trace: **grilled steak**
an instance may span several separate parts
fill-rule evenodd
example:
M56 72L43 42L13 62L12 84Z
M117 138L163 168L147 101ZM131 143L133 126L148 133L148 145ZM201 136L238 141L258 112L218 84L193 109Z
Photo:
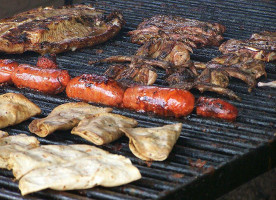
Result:
M116 35L119 31L124 23L122 16L119 12L114 12L107 16L104 15L103 12L87 5L76 5L71 7L66 6L59 8L55 8L49 7L36 9L21 13L10 18L0 20L0 51L8 53L22 53L26 51L34 51L42 54L49 53L58 53L79 48L95 45L106 41Z
M177 41L181 41L192 46L196 45L198 47L209 45L213 45L218 46L223 39L222 35L225 30L224 26L217 23L212 23L204 22L193 19L188 19L176 16L156 15L151 18L146 20L139 24L138 29L130 32L131 38L133 43L143 44L152 38L164 38Z

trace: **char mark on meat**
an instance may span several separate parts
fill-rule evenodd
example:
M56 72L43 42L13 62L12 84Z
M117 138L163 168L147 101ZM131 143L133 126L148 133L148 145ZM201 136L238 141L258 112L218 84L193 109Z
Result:
M238 40L232 39L225 42L219 47L219 49L223 54L234 53L238 55L245 54L246 54L251 57L251 58L268 62L276 60L276 32L271 32L265 31L258 34L253 34L250 39L246 40Z
M142 63L153 66L162 68L163 69L167 71L169 70L170 71L172 67L172 66L169 62L155 59L146 58L138 56L124 56L118 55L120 56L113 56L103 59L97 62L104 62L111 63L116 62L121 63L125 62L138 63Z
M48 7L44 8L39 8L18 14L10 18L0 20L0 51L8 53L22 53L26 51L34 51L42 54L49 53L57 53L95 45L104 42L113 37L119 32L124 23L122 15L116 11L107 16L104 15L102 11L96 9L88 5L75 5L68 7L66 6L59 8Z
M190 60L190 54L188 53L192 52L192 48L189 45L182 42L170 40L162 39L156 39L158 40L151 39L142 46L140 47L136 53L137 56L139 56L147 58L152 58L154 59L166 61L170 63L175 66L180 66L184 64L188 61Z
M135 85L151 85L156 81L157 77L157 73L156 73L154 68L149 65L142 63L132 63L128 66L124 65L113 65L109 67L105 73L106 76L115 80L119 82L125 87L129 87Z
M129 34L133 43L143 44L148 41L152 38L164 38L176 41L180 41L186 43L196 44L197 47L209 46L210 45L218 46L223 39L222 35L225 31L225 27L217 23L212 23L199 21L194 19L189 19L181 17L175 16L160 15L156 15L149 19L147 19L140 23L137 29L129 32Z

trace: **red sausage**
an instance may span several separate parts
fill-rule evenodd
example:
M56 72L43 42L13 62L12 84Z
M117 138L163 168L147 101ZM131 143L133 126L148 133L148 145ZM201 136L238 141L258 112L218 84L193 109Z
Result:
M0 83L10 83L10 84L12 83L11 76L12 72L17 68L19 64L16 62L12 60L8 59L3 59L5 60L0 60Z
M146 112L150 111L159 115L168 116L173 116L177 117L186 116L193 111L195 99L193 95L188 91L180 89L169 88L165 88L152 86L135 86L127 89L125 92L123 100L123 107L127 108L142 112Z
M54 69L43 69L25 64L21 64L13 72L11 77L14 84L19 88L27 88L43 92L44 93L51 94L55 94L59 93L63 91L70 80L70 76L66 70Z
M54 69L58 69L58 66L56 62L56 55L54 54L48 54L38 57L38 60L36 66L40 68Z
M66 93L69 98L77 99L82 100L87 102L91 102L98 103L111 106L120 106L122 102L124 91L115 80L108 78L104 76L100 76L93 74L83 74L83 75L73 78L68 84L66 88Z
M233 105L227 102L220 99L201 97L198 100L196 109L197 115L202 115L200 116L209 117L218 118L226 120L233 121L235 120L238 114L238 112L237 108Z

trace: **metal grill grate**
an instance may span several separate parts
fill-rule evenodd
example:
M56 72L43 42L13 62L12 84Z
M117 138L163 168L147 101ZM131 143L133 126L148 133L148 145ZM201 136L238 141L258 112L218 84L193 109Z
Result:
M243 99L242 103L228 100L239 108L239 116L236 122L232 123L199 117L194 113L187 117L179 119L151 116L122 109L115 109L114 112L137 119L141 127L158 126L169 123L180 122L184 123L181 135L168 159L162 162L147 163L136 158L130 151L128 147L128 139L124 137L117 141L100 147L110 152L123 155L130 158L133 163L140 169L143 179L120 187L109 188L97 187L92 189L61 192L50 190L42 191L23 197L19 193L17 182L13 182L12 173L6 170L0 170L0 199L62 199L66 200L75 199L150 199L172 198L203 199L216 197L247 180L276 165L276 142L275 138L276 128L276 90L272 88L256 88L251 93L247 93L247 87L243 82L232 79L230 87ZM59 54L56 59L61 67L68 70L71 76L75 76L85 73L96 73L101 74L109 66L105 64L88 65L89 60L103 58L113 55L131 55L138 49L138 45L130 43L126 33L136 28L143 18L151 17L155 14L173 14L206 21L218 22L226 26L227 30L224 35L226 39L233 38L245 39L255 32L266 30L276 31L276 6L274 1L221 1L197 1L193 0L180 2L175 0L149 2L145 0L133 1L123 0L99 1L84 1L88 3L94 3L96 7L109 11L116 9L122 10L127 23L118 36L104 44L76 51ZM19 90L11 86L9 87L0 87L0 93L11 92L20 92L40 106L43 111L41 117L46 117L55 106L71 101L63 94L49 96L26 90ZM68 132L57 132L45 138L39 138L42 144L56 144L89 143L78 136L72 135ZM195 50L192 59L202 61L207 61L219 54L218 48L213 47ZM0 58L12 58L21 63L35 64L38 54L32 53L25 53L21 55L8 55L0 54ZM20 124L6 129L10 134L25 133L30 135L27 126L34 118ZM266 64L268 75L267 79L261 77L260 81L269 81L276 80L276 69L275 64ZM192 167L191 163L199 159L207 162L203 168ZM157 85L163 85L162 78L165 74L160 69ZM203 96L218 97L218 95L206 92ZM192 91L196 98L201 95L196 91ZM103 53L97 55L97 49L102 49Z

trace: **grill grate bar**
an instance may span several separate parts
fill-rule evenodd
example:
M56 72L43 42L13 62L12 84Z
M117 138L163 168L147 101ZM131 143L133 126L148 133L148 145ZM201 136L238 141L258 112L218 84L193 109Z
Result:
M0 189L0 198L3 200L42 200L41 198L33 197L21 197L23 196L19 194L21 193L11 191L1 188Z
M225 99L239 108L239 114L237 121L233 123L196 116L195 111L189 116L185 118L176 119L172 117L162 117L149 114L144 114L124 109L115 108L113 112L137 119L141 127L159 126L179 122L183 123L182 132L168 159L162 162L145 162L135 157L130 150L127 137L122 137L118 141L99 147L112 153L120 154L130 158L133 164L138 167L142 175L142 179L124 186L112 188L97 187L92 189L63 192L48 190L21 197L16 183L12 182L13 176L11 172L6 170L0 170L0 194L0 198L14 199L18 198L27 199L86 199L156 199L168 195L177 188L181 187L186 190L185 186L199 179L203 179L209 173L236 160L240 160L250 152L257 152L258 148L263 146L269 141L274 141L276 114L276 91L271 88L255 88L252 93L248 93L246 84L233 78L229 87L242 99L242 103ZM93 73L102 74L110 64L89 64L89 61L108 57L114 55L133 55L140 45L130 43L130 39L127 35L127 32L136 28L143 18L162 13L179 15L200 20L223 23L227 28L225 39L233 38L242 39L248 38L252 33L264 30L276 30L276 15L275 11L276 5L272 2L266 1L252 3L244 0L239 2L240 7L236 7L237 3L235 0L225 1L215 4L210 1L195 1L181 2L174 0L149 2L144 0L134 1L86 1L94 4L98 7L108 11L121 8L127 22L120 34L106 43L90 48L86 48L73 52L62 53L57 56L57 61L62 69L67 69L72 77L85 73ZM45 95L27 90L22 90L10 87L0 87L0 93L9 92L20 92L37 104L43 111L39 118L44 117L50 113L53 108L63 103L71 102L64 93L55 96ZM40 144L72 144L76 143L91 144L87 141L64 130L44 138L39 138ZM214 57L221 55L217 47L195 49L191 56L192 60L207 62ZM14 59L21 63L35 64L38 56L36 53L25 53L21 56L15 55L0 55L1 57ZM38 117L34 117L16 126L5 128L10 134L24 133L32 136L28 129L29 122ZM258 81L271 81L276 79L275 64L266 64L268 78L261 77ZM156 85L164 86L163 80L165 75L164 71L157 69L158 77ZM200 96L217 97L222 98L218 95L210 92L201 94L197 91L191 90L197 99ZM202 168L192 166L199 160L207 162ZM221 179L214 173L212 177L217 180ZM195 193L203 193L198 188ZM104 51L99 54L99 48Z

